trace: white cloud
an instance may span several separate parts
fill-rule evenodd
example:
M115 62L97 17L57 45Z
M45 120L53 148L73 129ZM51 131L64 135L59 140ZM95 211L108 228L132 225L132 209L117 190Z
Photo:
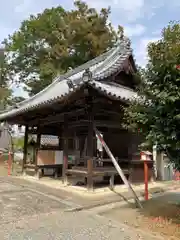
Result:
M125 0L127 1L121 0L114 0L114 7L118 9L122 14L123 12L125 17L126 15L127 21L132 22L138 18L140 17L140 15L143 10L145 3L145 1L143 0Z
M121 21L132 22L134 21L141 16L143 9L145 5L145 0L125 0L127 1L121 0L108 0L110 1L104 0L106 1L98 0L86 0L87 3L92 7L99 9L103 7L107 7L110 6L112 10L113 11L115 12L116 10L116 16L117 18L120 17Z
M129 37L136 36L140 36L146 31L146 27L140 24L136 24L134 25L128 26L124 26L124 34L128 36Z
M13 95L16 96L20 96L26 98L30 97L29 96L27 92L23 90L23 87L19 86L21 87L16 88L18 87L14 87L13 90Z
M52 8L50 7L58 5L58 1L45 0L47 1L38 0L40 1L32 0L20 0L18 5L17 3L14 8L14 12L15 14L20 16L22 20L23 19L28 18L30 14L36 14L43 11L46 8Z
M160 39L156 37L157 38L144 38L140 39L140 40L134 51L136 60L138 65L142 66L140 67L145 67L145 66L147 63L147 47L150 42L154 42Z
M34 1L28 0L24 1L20 1L19 4L16 5L14 9L14 12L19 13L23 13L25 10L26 12L29 7L31 8L32 2Z
M152 35L157 36L161 36L162 31L163 27L161 28L157 28L154 32L153 30Z
M18 86L16 83L14 83L10 85L10 87L13 91L13 95L16 96L21 96L25 98L28 98L29 96L27 92L25 91L24 90L25 84L24 83L20 83ZM16 75L16 77L18 81L18 77Z

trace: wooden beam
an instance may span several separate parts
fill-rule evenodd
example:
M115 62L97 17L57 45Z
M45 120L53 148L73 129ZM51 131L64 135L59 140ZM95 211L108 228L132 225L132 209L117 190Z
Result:
M29 123L31 127L32 126L36 126L37 124L41 126L44 126L59 122L60 124L60 122L64 122L64 119L65 115L68 115L68 117L72 116L76 116L82 113L85 113L85 109L76 109L76 110L64 112L56 114L51 115L47 117L41 118L33 121Z
M100 121L94 120L94 122L96 125L96 126L100 127L104 127L118 129L122 129L121 125L116 123L112 121L104 121L104 120L102 121L98 120ZM89 121L87 120L81 120L77 122L69 122L69 128L81 127L88 126Z
M114 111L103 109L101 107L99 114L96 115L99 115L105 113L106 115L106 113L110 115L115 115L120 117L124 114L123 113L118 111Z
M57 114L55 113L47 117L36 119L32 121L29 122L30 127L31 126L35 126L37 125L41 126L44 126L56 123L60 123L64 121L64 116L67 115L69 116L67 117L75 117L79 115L84 114L85 116L85 109L79 108L81 109L73 109L65 112L57 113ZM119 104L115 107L113 103L113 109L115 108L116 110L104 109L103 106L95 106L94 111L94 112L96 116L101 115L104 113L110 114L113 115L121 116L122 114L123 113L119 113L120 109L120 105ZM104 102L102 98L103 104Z
M40 130L41 134L52 135L53 135L57 136L59 129L58 131L59 127L56 123L56 125L42 126L38 129L30 129L29 132L31 134L37 134ZM115 121L109 120L111 121L105 120L94 120L94 121L98 127L105 127L113 129L124 129L121 126L120 121ZM78 119L75 121L68 121L68 128L71 129L78 127L87 127L88 125L88 120L78 120Z
M37 134L39 133L47 135L54 135L56 136L58 132L58 126L54 127L56 126L53 126L49 125L51 126L42 127L34 129L35 128L29 129L29 133L32 134Z
M25 166L27 162L27 158L28 148L28 125L26 125L25 128L24 143L23 156L22 169L22 173L24 173Z
M38 150L40 149L41 141L41 133L38 133L37 136L37 140L35 152L35 173L37 177L39 177L38 174Z

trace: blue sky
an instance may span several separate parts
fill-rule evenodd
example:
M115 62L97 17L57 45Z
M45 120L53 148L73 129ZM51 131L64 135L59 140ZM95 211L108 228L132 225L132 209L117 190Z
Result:
M160 36L161 29L168 24L169 21L174 20L179 20L180 4L180 0L110 0L85 0L89 5L98 9L110 6L112 11L111 16L111 20L114 26L117 26L119 24L123 26L125 30L125 34L130 37L134 51L135 58L138 64L144 66L146 62L146 48L147 44L151 41L157 40ZM69 9L73 7L73 0L6 0L1 4L0 13L0 39L1 41L19 27L22 20L26 19L30 14L35 14L42 11L45 8L54 7L52 6L62 5L64 8ZM15 95L21 95L28 96L21 90L23 89L19 88L15 90Z

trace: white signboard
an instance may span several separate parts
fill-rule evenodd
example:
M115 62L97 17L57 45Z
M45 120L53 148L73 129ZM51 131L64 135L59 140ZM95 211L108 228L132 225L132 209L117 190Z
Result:
M55 164L63 164L63 151L55 151Z
M103 146L101 142L98 138L96 134L97 142L97 148L99 151L103 151ZM103 138L103 136L104 135L100 134L101 138Z

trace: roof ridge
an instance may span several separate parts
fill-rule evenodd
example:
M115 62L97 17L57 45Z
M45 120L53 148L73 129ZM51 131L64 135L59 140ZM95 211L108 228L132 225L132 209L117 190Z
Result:
M57 76L53 82L45 88L38 93L31 97L17 104L17 107L22 105L21 104L27 103L31 98L31 100L37 97L37 96L41 96L41 94L45 92L53 86L58 82L64 80L64 78L67 78L73 75L74 75L80 71L85 70L86 65L88 68L100 61L100 60L103 61L105 57L109 55L111 52L113 55L114 50L118 49L117 50L116 52L117 52L121 49L118 48L123 45L126 47L129 45L129 40L128 38L124 38L122 39L118 39L118 41L116 42L114 47L93 59L79 66L74 69L68 71L67 73ZM107 59L105 61L107 64ZM10 110L9 108L8 111Z
M63 75L58 76L61 77L61 76L65 78L67 78L76 74L80 71L84 70L92 66L92 65L96 65L94 64L99 63L100 59L102 62L106 56L110 54L110 52L111 52L116 48L114 47L109 50L105 52L99 56L98 56L95 58L79 66L74 69L70 70L66 73ZM87 68L86 66L87 64Z
M66 79L71 76L77 74L81 69L85 71L85 66L87 65L89 67L93 65L94 65L101 60L102 62L105 57L116 49L116 47L114 47L99 56L79 66L74 69L68 71L67 73L57 76L53 82L45 88L38 93L33 96L28 98L21 102L15 105L18 107L29 102L29 100L31 100L35 99L35 98L40 96L55 85L56 85L56 83L65 79ZM12 107L3 111L4 112L6 112L14 108L14 106L12 106Z
M16 107L12 106L11 109L7 109L1 113L1 119L2 119L9 115L15 115L28 110L28 109L32 109L50 102L55 101L60 101L57 99L61 99L66 96L66 97L70 94L76 89L81 87L84 82L82 77L83 73L83 70L86 70L90 68L91 74L93 75L92 80L98 82L102 77L106 78L109 73L109 77L112 73L112 72L117 71L121 64L124 59L132 53L132 48L131 50L129 42L126 38L122 40L117 42L115 47L97 57L74 69L69 71L63 75L57 76L53 82L48 86L44 89L35 95L23 101L16 105ZM68 79L75 83L75 87L73 91L70 88L68 84ZM116 85L110 85L113 87Z
M131 55L132 53L132 49L131 49L129 45L128 47L128 43L126 40L126 44L125 44L124 40L123 42L119 42L121 43L116 47L116 51L112 53L112 55L107 58L103 63L103 64L94 70L96 71L97 73L100 67L102 70L103 66L106 66L108 61L113 58L114 60L117 56L121 55L124 56L122 55L126 55L126 57ZM96 77L98 78L95 80L99 80L100 79L99 76L100 75L103 73L99 73L99 75L98 73ZM116 71L116 67L115 69L116 66L113 66L114 71ZM103 71L106 72L110 70L108 68L108 70L106 69ZM120 62L122 62L122 59L120 59ZM117 67L118 67L119 63L118 65L116 63ZM123 52L121 51L123 48ZM111 66L110 66L111 68L113 67ZM119 60L117 61L119 62Z

